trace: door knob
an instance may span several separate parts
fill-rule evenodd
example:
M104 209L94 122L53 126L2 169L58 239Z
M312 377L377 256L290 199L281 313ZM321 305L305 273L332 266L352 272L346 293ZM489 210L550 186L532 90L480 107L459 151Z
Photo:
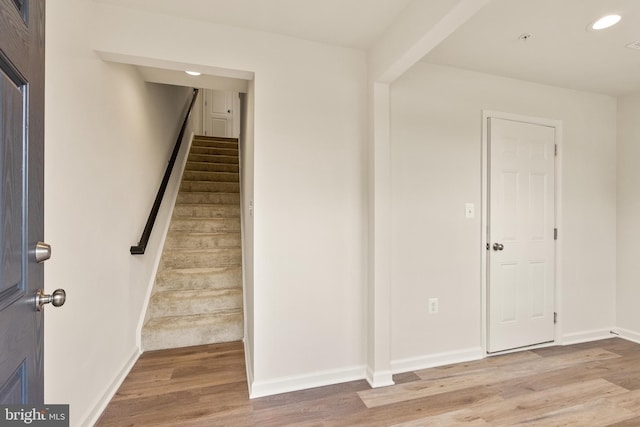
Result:
M41 263L47 260L51 257L51 246L48 244L40 241L36 243L35 248L33 252L37 263Z
M66 292L62 289L57 289L50 295L45 294L43 290L39 289L36 294L36 299L35 299L37 311L41 311L43 306L44 305L50 303L55 307L59 307L65 304L66 298Z
M496 251L502 251L504 249L504 245L499 243L494 243L493 246L493 250Z

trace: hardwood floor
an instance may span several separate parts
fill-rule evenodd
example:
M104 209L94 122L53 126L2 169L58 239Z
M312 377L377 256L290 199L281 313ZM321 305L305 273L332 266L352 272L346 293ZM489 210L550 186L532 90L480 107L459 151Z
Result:
M364 380L250 400L246 383L243 348L240 342L149 352L142 355L98 422L97 426L365 426L590 426L640 426L640 345L617 338L563 347L552 347L492 357L477 361L423 370L394 376L397 385L372 390Z

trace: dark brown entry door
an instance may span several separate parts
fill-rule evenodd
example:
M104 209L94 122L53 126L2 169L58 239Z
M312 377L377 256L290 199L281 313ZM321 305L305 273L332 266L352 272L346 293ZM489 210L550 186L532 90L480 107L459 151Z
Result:
M44 146L44 0L0 0L0 256L0 404L43 403L43 313L36 310L36 291L43 288L43 266L35 261L35 249L37 242L44 239L43 214Z

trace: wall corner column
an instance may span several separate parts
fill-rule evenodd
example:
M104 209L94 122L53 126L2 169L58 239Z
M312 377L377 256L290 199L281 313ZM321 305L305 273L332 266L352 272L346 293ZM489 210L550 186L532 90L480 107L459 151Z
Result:
M390 155L390 87L388 83L374 82L371 87L370 110L371 124L369 158L369 236L368 259L369 263L367 316L368 322L367 370L366 378L372 388L393 385L390 357L391 344L390 339L391 235L391 178Z
M391 371L391 220L391 157L390 118L390 84L401 76L434 48L492 0L459 0L448 2L434 2L426 0L417 0L409 3L401 15L371 50L369 58L369 107L370 133L368 167L369 198L368 209L368 242L367 363L366 378L373 388L394 384Z

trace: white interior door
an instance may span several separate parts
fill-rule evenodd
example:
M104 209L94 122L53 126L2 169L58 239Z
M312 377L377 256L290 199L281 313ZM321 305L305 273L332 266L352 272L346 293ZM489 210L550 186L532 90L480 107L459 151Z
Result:
M488 352L495 352L554 341L555 245L554 237L555 217L555 128L547 126L504 119L489 118L489 158L488 279Z
M239 103L239 97L237 92L210 90L205 90L203 100L203 130L205 135L210 136L234 138L238 137L239 131L239 123L236 112L240 112Z

